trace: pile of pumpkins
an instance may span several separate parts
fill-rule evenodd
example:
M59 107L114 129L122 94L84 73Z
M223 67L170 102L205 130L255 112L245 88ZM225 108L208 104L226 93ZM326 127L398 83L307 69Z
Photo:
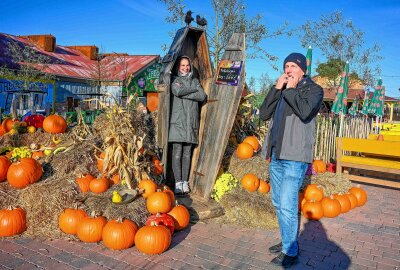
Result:
M245 174L241 179L241 186L246 190L250 192L254 192L256 191L262 194L267 194L270 190L270 184L267 182L258 178L255 174Z
M152 214L147 220L145 226L138 228L137 224L132 220L119 218L119 219L107 221L105 217L94 214L88 215L83 209L71 208L66 209L59 215L59 229L65 233L76 235L82 242L97 242L102 241L105 246L114 250L120 250L129 248L135 245L138 250L145 254L159 254L165 251L169 248L174 231L182 230L189 225L190 217L188 209L184 206L177 203L173 206L174 198L174 194L170 189L165 186L161 189L157 190L157 186L152 180L146 179L140 181L138 188L143 190L142 196L146 199L146 209Z
M357 207L362 206L366 203L367 199L367 194L365 190L358 186L350 188L349 193L345 194L335 194L331 196L325 197L324 192L322 187L315 184L310 184L305 189L304 193L299 193L299 212L300 210L305 218L313 220L318 220L324 217L333 218L338 216L339 214L348 212L348 211Z
M37 132L35 131L40 128L49 133L55 134L64 133L67 128L67 124L66 120L62 117L58 115L54 114L55 115L50 115L46 117L42 115L32 115L24 117L22 122L17 119L13 119L9 117L4 119L1 124L0 129L0 136L7 134L12 134L28 132L31 133Z
M11 186L15 188L20 189L24 188L31 184L35 183L43 176L43 171L42 167L38 161L33 158L22 158L17 161L12 163L6 156L0 156L0 182L7 180Z
M253 136L249 136L245 138L242 143L239 144L236 150L236 154L238 158L243 159L247 159L253 157L254 153L258 151L259 151L260 147L259 141L258 141L257 137Z

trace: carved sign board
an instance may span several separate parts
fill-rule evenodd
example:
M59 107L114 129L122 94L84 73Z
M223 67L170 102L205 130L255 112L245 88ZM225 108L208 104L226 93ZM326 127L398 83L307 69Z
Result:
M242 61L222 60L221 60L219 65L218 72L216 79L216 83L219 84L237 86L239 81L242 67Z

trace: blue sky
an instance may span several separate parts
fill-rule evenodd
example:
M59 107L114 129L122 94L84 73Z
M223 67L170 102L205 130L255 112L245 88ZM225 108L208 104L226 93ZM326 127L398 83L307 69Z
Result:
M170 44L172 40L168 33L182 26L167 24L164 19L168 13L164 5L159 0L117 0L111 1L99 0L95 1L89 0L52 1L36 0L0 0L0 32L16 35L39 34L51 34L55 36L59 45L96 45L104 52L126 52L130 54L163 54L161 44ZM266 1L246 0L246 11L252 16L259 12L264 16L263 21L269 29L274 30L286 20L293 27L299 26L308 20L316 20L322 15L331 13L337 10L342 11L346 19L352 20L356 27L365 32L366 46L370 46L376 42L380 43L382 47L381 54L384 58L380 63L382 70L381 74L388 96L400 97L400 51L400 0L350 0L322 1L313 0L303 1ZM297 37L283 37L267 40L261 44L268 52L279 57L278 66L281 67L281 63L287 54L294 51L306 53L306 48L302 48L300 42ZM268 74L270 78L274 79L278 77L279 73L273 70L268 63L258 60L248 60L246 67L247 79L251 76L258 77L263 73ZM212 21L212 12L209 1L184 1L190 9ZM318 49L314 47L313 54L313 63L325 60Z

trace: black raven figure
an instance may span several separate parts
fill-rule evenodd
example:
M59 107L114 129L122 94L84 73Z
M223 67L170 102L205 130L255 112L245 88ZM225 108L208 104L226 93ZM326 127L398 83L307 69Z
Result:
M188 27L190 24L194 19L192 16L192 11L190 10L188 11L187 12L185 16L185 22L187 25Z
M207 20L203 17L202 19L199 14L198 16L197 14L196 19L197 26L198 25L204 27L207 25Z

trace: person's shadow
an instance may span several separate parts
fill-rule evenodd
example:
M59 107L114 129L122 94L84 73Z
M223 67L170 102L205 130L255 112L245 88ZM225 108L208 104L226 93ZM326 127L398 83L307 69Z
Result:
M350 257L346 254L344 250L334 242L328 239L325 229L320 221L309 220L304 225L301 231L298 239L299 243L299 263L296 265L286 269L304 269L305 266L309 266L315 269L347 269L350 267L351 263Z

